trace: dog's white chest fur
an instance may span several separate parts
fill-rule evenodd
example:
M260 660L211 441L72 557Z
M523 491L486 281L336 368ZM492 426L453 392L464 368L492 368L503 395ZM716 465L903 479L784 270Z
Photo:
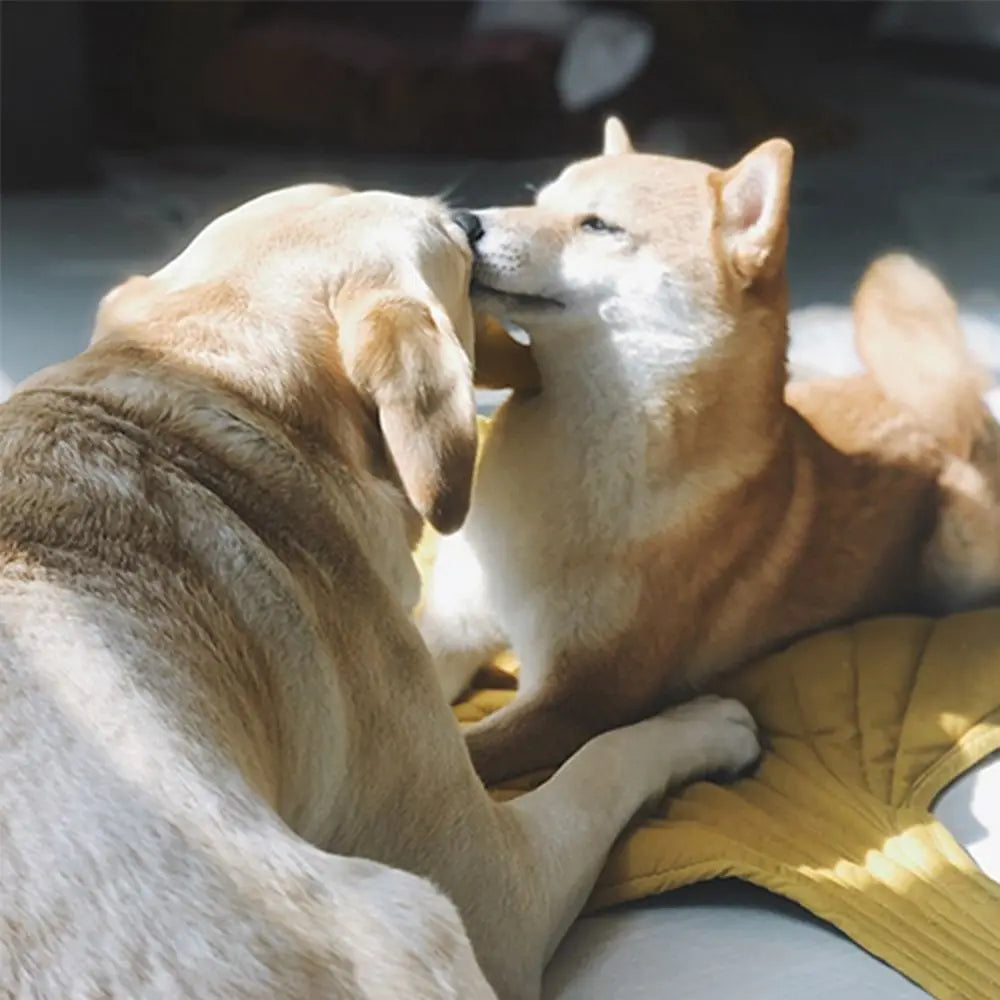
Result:
M629 625L640 598L640 583L632 556L645 540L661 532L692 500L687 486L662 482L650 467L650 443L665 432L664 384L672 367L686 363L675 347L640 336L616 338L606 334L585 348L580 344L569 364L554 360L543 373L547 389L538 397L510 399L498 414L483 450L469 519L460 533L442 541L421 628L433 651L455 647L448 630L467 629L470 634L481 634L490 620L499 646L508 641L522 659L522 687L533 684L533 664L544 662L568 633L592 647ZM474 668L470 658L437 657L447 694L456 695Z

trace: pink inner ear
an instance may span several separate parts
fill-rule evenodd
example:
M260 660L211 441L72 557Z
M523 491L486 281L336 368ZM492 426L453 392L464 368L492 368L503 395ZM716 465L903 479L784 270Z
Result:
M787 215L788 193L793 149L783 140L771 140L752 152L725 174L721 192L720 221L728 254L736 269L747 281L752 280L773 264L772 256L784 254L781 236Z
M726 187L724 198L732 229L738 231L750 230L760 222L764 214L766 205L766 184L761 167L756 164L750 164Z

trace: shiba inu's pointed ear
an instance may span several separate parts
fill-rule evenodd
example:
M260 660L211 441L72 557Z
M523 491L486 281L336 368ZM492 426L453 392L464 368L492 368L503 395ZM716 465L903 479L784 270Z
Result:
M632 143L627 131L620 119L614 116L610 116L606 119L604 127L604 136L603 155L616 155L634 152Z
M341 322L340 341L345 367L350 378L375 409L385 444L411 504L439 533L457 531L468 513L477 445L476 415L471 362L443 308L413 298L375 297L361 307L349 308Z
M747 285L759 278L769 276L776 272L783 261L787 240L787 219L794 148L784 139L770 139L751 151L736 166L715 175L718 195L718 220L723 249L735 274Z

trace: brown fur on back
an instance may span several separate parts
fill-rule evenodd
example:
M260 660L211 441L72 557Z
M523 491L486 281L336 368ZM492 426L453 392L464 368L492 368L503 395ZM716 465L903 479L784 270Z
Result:
M645 582L637 611L626 633L586 659L600 665L588 685L596 705L620 700L633 706L626 716L639 717L663 700L698 690L712 674L809 631L873 614L935 610L935 602L927 590L923 560L939 522L943 478L976 443L985 440L980 375L966 359L964 341L954 338L954 306L944 289L941 314L923 313L930 358L914 363L935 388L922 409L916 404L920 386L905 379L906 365L893 366L890 387L906 386L911 395L902 403L875 374L788 384L783 399L774 386L784 367L776 358L762 369L739 355L697 368L675 395L695 401L691 413L677 418L679 433L672 459L683 469L711 465L727 454L734 467L744 462L748 448L763 458L760 468L731 487L706 496L653 542L639 542L629 556ZM865 298L879 296L883 310L880 351L900 350L909 333L911 292L893 284L897 262L877 261L860 285L858 311L866 309ZM784 311L780 281L771 305L760 313L764 324ZM934 380L935 347L938 362L950 359L942 383ZM757 344L782 342L761 328ZM742 426L755 429L752 443L737 437ZM674 664L668 678L655 665ZM720 417L713 425L713 411L736 408Z

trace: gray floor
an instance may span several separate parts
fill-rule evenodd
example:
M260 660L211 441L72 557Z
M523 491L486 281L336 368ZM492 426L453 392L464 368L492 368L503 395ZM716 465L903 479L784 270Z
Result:
M793 360L809 367L845 373L858 365L850 344L847 305L852 288L870 257L886 249L907 248L934 264L956 290L975 350L1000 377L1000 89L928 80L875 68L825 76L823 94L854 115L862 134L852 148L799 162L796 174L791 253ZM201 150L184 153L203 172L200 176L163 163L109 160L107 188L90 193L4 197L0 228L0 368L13 382L84 347L100 294L130 273L154 270L214 214L268 188L301 180L342 179L360 186L445 194L457 205L527 200L526 182L541 182L559 167L553 162L506 163L362 161L337 162ZM546 986L546 997L573 1000L589 998L788 997L908 1000L922 992L820 922L750 886L723 883L672 894L660 901L583 920L574 929L553 962ZM1000 877L1000 762L993 762L957 786L942 802L945 818L987 870ZM713 158L722 146L709 123L676 122L658 131L661 150ZM808 91L808 72L795 86Z

